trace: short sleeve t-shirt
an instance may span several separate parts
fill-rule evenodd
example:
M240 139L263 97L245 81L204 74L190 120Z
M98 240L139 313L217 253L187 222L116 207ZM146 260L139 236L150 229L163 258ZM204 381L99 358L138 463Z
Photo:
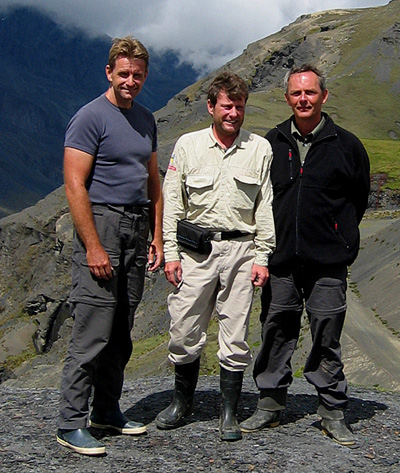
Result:
M95 157L94 165L90 176L86 184L91 202L99 204L130 205L143 205L148 203L147 190L148 165L151 155L157 148L157 131L154 117L150 111L135 101L130 109L122 109L112 104L103 94L80 109L72 118L67 127L64 145L87 153Z

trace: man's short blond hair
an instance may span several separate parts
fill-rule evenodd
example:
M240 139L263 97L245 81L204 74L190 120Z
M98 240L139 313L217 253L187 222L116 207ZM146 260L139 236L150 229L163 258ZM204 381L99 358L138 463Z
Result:
M131 36L127 36L123 38L114 38L112 42L112 46L109 52L108 64L111 70L113 70L115 66L117 59L121 57L126 57L130 59L143 59L146 64L146 70L148 69L149 59L149 54L147 50L141 42Z

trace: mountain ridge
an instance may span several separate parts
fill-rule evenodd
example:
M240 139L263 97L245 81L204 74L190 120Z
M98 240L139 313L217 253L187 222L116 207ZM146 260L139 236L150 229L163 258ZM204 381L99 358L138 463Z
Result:
M399 75L400 51L397 46L400 41L400 24L396 19L400 17L400 0L392 0L387 6L352 10L331 10L301 16L278 32L248 45L242 54L211 74L187 87L169 101L167 105L155 113L162 138L160 145L160 168L164 169L173 144L182 131L199 129L210 123L205 106L207 88L213 77L223 70L227 69L239 74L248 82L251 92L246 109L245 127L263 136L279 122L290 115L283 93L283 78L293 63L313 62L326 73L330 97L324 108L338 124L350 130L360 138L390 139L397 141L400 136L400 122L397 118L400 104L400 84ZM366 101L364 88L369 93Z

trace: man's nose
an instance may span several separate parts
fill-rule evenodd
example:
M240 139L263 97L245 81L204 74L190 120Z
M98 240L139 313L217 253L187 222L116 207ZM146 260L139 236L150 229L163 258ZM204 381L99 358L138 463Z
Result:
M307 97L305 92L302 92L300 98L301 101L307 101Z
M129 75L126 81L127 85L129 86L133 86L134 84L134 80L132 75Z

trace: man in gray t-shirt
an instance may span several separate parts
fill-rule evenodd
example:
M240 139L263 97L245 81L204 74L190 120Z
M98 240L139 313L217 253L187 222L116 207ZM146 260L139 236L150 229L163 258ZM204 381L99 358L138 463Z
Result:
M59 443L81 454L98 455L106 453L104 445L94 438L87 429L89 396L94 387L92 407L89 424L97 429L110 429L123 434L137 435L146 432L145 425L127 419L120 409L119 404L123 382L123 373L132 351L131 332L135 310L142 296L146 263L153 272L160 266L163 257L161 223L162 199L156 154L157 138L155 121L152 113L135 101L148 75L148 52L139 41L127 37L114 40L105 74L111 86L105 93L79 110L71 120L66 130L64 162L65 188L75 229L72 269L72 287L70 298L74 326L62 376L60 410L57 437ZM152 239L147 255L147 239L150 228Z

